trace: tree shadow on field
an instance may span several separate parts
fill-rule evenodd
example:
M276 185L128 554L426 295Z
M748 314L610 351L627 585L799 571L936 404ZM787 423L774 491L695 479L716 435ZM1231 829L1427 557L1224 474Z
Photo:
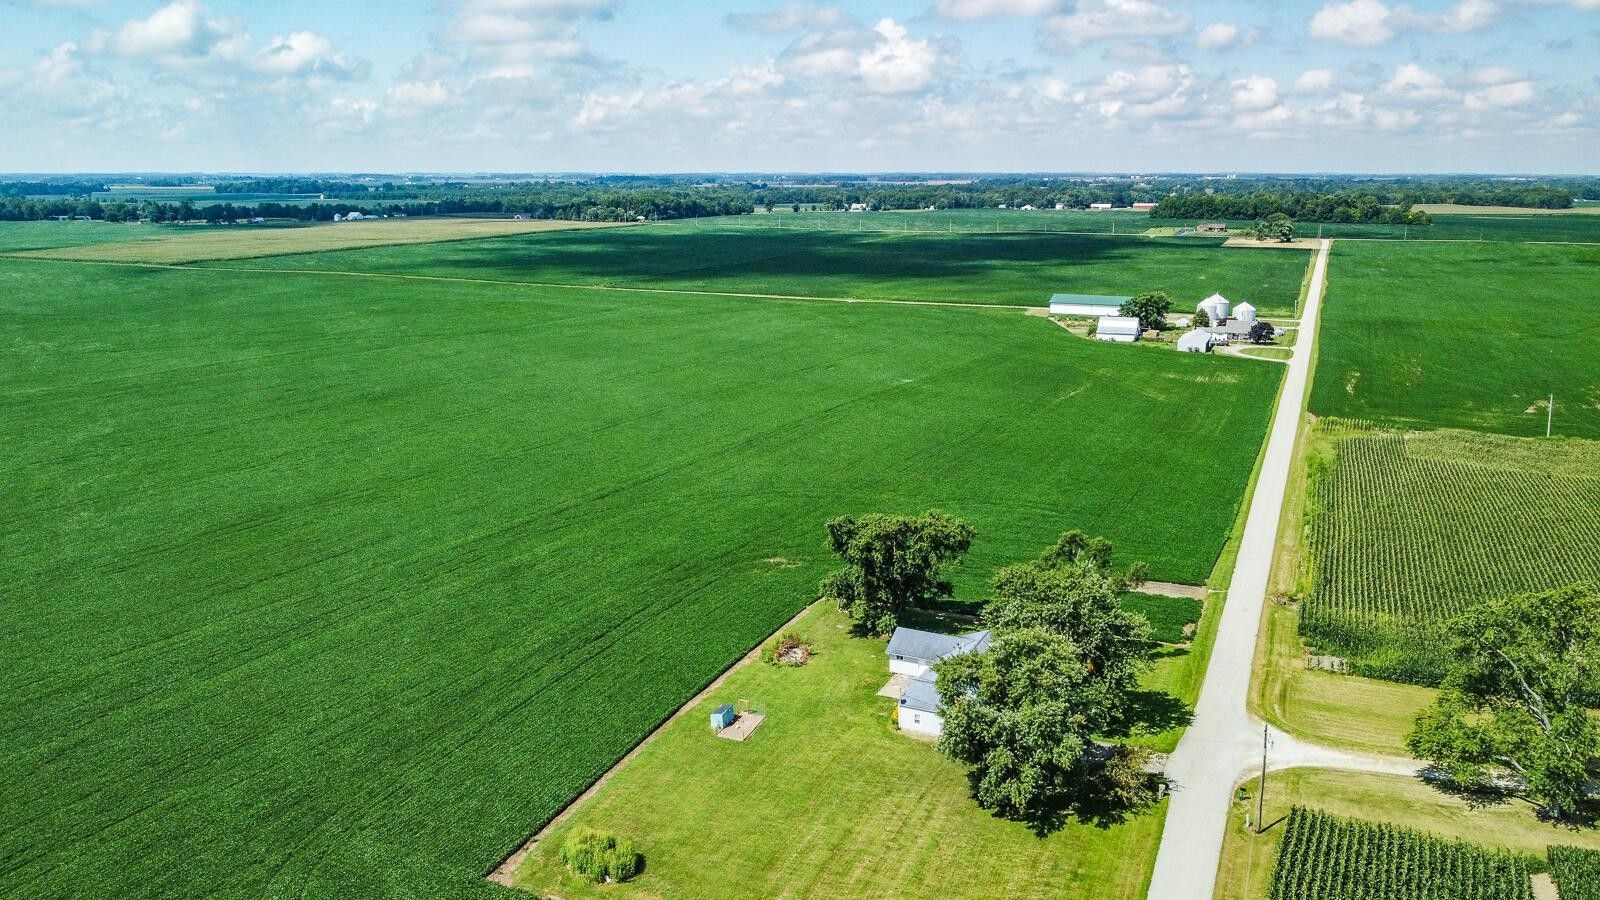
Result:
M557 232L438 245L428 266L478 271L493 270L503 277L579 283L670 287L677 283L727 282L727 289L804 295L804 283L834 276L872 278L971 279L997 269L1033 266L1049 267L1057 284L1040 284L1041 297L1052 289L1070 289L1070 267L1107 261L1125 263L1141 254L1125 237L1041 233L957 234L952 235L738 228L721 231L674 231L666 227Z
M1193 710L1180 699L1166 692L1147 690L1136 690L1128 694L1126 711L1120 720L1107 730L1106 737L1123 738L1138 735L1154 735L1190 725L1193 718Z

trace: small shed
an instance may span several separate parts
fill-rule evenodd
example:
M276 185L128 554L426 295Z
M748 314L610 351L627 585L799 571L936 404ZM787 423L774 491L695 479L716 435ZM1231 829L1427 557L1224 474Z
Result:
M1228 230L1226 223L1203 223L1196 226L1196 230L1203 233L1226 233Z
M1209 332L1202 330L1192 330L1180 336L1176 345L1178 350L1184 352L1197 352L1202 353L1210 351L1212 343L1212 336Z
M1257 317L1257 311L1255 307L1247 302L1242 302L1233 308L1233 317L1242 322L1254 323Z
M1223 322L1228 318L1230 311L1230 302L1218 292L1214 294L1197 304L1196 311L1204 311L1212 323L1219 324Z
M723 704L715 708L710 717L711 729L719 731L732 725L736 718L735 707L731 704Z
M1051 315L1090 317L1116 316L1129 297L1105 295L1063 294L1057 293L1050 298L1049 311Z
M1137 317L1107 316L1100 319L1096 328L1095 337L1101 341L1124 342L1133 342L1137 340L1140 333L1140 321Z

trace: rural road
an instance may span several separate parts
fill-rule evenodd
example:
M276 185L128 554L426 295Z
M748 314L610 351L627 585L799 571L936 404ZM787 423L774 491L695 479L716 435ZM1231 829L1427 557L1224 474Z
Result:
M1251 501L1244 532L1214 647L1192 723L1168 761L1167 772L1173 791L1148 895L1151 900L1211 900L1235 786L1260 766L1263 723L1248 712L1247 703L1253 662L1297 433L1301 423L1331 242L1320 242L1295 347L1270 430L1261 472ZM1359 755L1312 745L1274 729L1270 769L1317 766L1410 775L1418 766L1410 760Z

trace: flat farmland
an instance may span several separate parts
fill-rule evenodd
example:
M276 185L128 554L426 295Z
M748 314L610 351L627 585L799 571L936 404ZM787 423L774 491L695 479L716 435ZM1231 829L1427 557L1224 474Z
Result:
M1538 245L1339 242L1333 250L1318 366L1309 408L1317 415L1362 420L1399 428L1460 428L1529 436L1545 434L1547 395L1555 394L1554 434L1600 439L1600 354L1592 351L1600 341L1600 247Z
M51 221L0 222L0 253L12 253L24 251L140 240L157 236L162 231L159 227L121 223L108 223L101 221Z
M1310 253L1222 248L1219 241L1199 242L1059 234L1016 234L817 231L676 223L630 228L621 233L576 232L402 248L278 257L247 262L250 267L478 278L525 283L601 285L620 287L845 298L969 302L1042 307L1055 292L1131 295L1146 290L1167 290L1182 311L1217 290L1237 301L1247 299L1269 314L1288 315L1295 307Z
M119 241L102 245L86 243L30 252L25 255L56 259L172 264L184 264L207 260L308 253L342 249L457 241L512 234L615 227L615 223L595 223L554 220L472 219L461 218L407 218L294 226L117 226L146 229L151 233L138 241ZM67 225L92 223L56 223Z
M120 266L38 259L1 259L0 468L7 514L0 521L0 712L6 753L0 756L0 893L21 897L489 897L481 876L718 672L799 609L829 565L820 524L838 513L941 508L972 521L980 536L957 585L975 599L995 564L1029 556L1067 527L1105 535L1161 580L1202 581L1226 539L1264 431L1282 367L1094 344L1013 311L631 295L585 289Z
M1334 461L1312 479L1313 513L1307 532L1316 580L1299 619L1301 631L1320 650L1347 658L1357 673L1430 685L1442 677L1444 663L1438 638L1443 622L1478 600L1561 587L1574 582L1600 580L1600 442L1578 439L1537 439L1449 430L1409 433L1348 428L1319 423L1332 437Z

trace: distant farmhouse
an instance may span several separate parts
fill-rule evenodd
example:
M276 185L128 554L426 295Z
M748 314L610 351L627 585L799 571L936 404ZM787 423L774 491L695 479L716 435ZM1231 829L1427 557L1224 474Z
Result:
M970 652L981 653L987 651L992 633L986 630L951 636L897 626L890 639L887 650L891 675L889 690L898 689L898 723L901 730L936 737L942 734L943 719L936 687L936 674L931 667L939 661L958 654Z
M1049 315L1090 317L1117 316L1122 304L1132 298L1119 296L1076 294L1054 294L1049 301Z
M1226 223L1204 223L1196 226L1196 230L1203 233L1226 233L1228 230Z

